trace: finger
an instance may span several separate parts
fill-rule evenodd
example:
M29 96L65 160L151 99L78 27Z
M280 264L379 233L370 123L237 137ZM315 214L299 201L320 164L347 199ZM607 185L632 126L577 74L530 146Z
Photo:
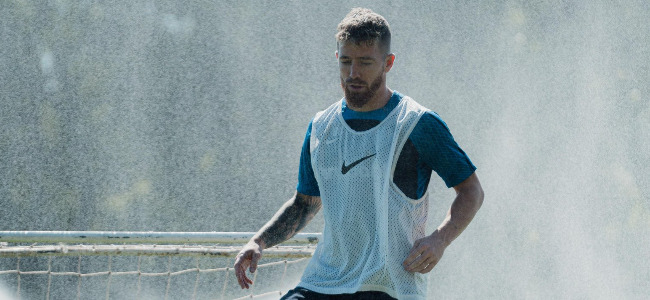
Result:
M411 250L407 258L404 260L403 265L405 267L409 266L410 265L421 255L422 251L419 247L414 246Z
M237 256L234 266L234 272L237 279L238 283L242 289L244 288L240 275L239 269L241 268L240 263L241 265L240 256Z
M245 272L243 272L241 276L241 284L243 287L241 288L249 289L251 284L254 282L246 276Z
M243 280L241 272L239 268L236 268L235 271L235 273L238 283L243 290L245 287L245 280Z
M244 275L242 275L242 281L244 288L249 289L251 284L253 283L252 280L247 277L244 272Z
M241 289L244 289L245 287L244 282L241 277L241 275L236 269L235 271L235 275L237 279L238 284L240 285Z
M427 255L423 253L423 254L416 258L411 264L406 267L407 271L414 272L416 272L423 269L428 265L428 261L431 257Z
M254 273L256 271L259 259L261 258L261 254L260 253L256 253L252 255L251 264L249 269L251 273Z
M437 257L433 256L433 257L422 264L422 268L416 271L421 273L424 274L429 272L436 266L440 259Z
M242 256L239 256L236 263L235 264L235 274L238 280L238 282L242 289L247 288L248 288L248 286L247 282L251 280L247 278L247 277L245 273L246 268L247 268L250 261L247 259L243 259Z
M412 270L412 273L421 273L425 270L426 266L422 265Z
M405 261L405 266L407 269L410 265L412 269L412 267L417 266L427 259L431 256L431 252L425 251L428 249L424 246L419 246L412 249L411 254L410 254Z
M414 266L411 271L415 273L415 272L422 273L429 265L433 264L433 261L431 260L424 260L426 261L422 261L419 265Z
M437 262L433 262L435 263L430 263L425 269L420 272L423 274L425 274L431 271L435 266L436 264L437 266Z

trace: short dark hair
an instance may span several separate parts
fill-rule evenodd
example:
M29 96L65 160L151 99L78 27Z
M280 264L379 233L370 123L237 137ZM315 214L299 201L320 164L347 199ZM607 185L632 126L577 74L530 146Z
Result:
M338 25L336 37L337 41L337 46L349 41L356 43L358 45L365 43L372 46L377 41L380 48L384 50L386 54L390 53L390 48L391 34L389 25L385 18L369 9L365 8L353 8Z

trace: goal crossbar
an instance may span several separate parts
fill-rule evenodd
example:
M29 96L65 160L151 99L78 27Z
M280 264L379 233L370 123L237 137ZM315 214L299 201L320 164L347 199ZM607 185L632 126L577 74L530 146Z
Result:
M189 243L204 244L240 244L245 243L254 236L255 232L148 232L126 231L0 231L0 242L17 243L81 243L85 244L138 243L175 244L185 244ZM319 233L299 233L284 243L297 244L317 243L323 235Z

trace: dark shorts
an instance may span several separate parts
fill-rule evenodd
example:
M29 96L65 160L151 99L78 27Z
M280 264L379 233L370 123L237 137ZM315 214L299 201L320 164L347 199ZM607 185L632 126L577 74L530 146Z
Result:
M323 294L319 293L300 287L296 287L295 289L291 290L285 295L280 300L396 300L396 299L383 292L375 291L369 291L357 292L353 294L339 294L335 295Z

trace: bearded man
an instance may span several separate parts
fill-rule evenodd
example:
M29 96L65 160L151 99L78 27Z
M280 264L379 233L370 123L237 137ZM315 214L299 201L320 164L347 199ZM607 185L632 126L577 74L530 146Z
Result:
M322 207L325 220L324 234L297 287L281 299L425 299L427 294L427 275L440 260L446 248L467 227L482 204L484 195L472 162L454 140L447 126L437 114L425 108L409 97L387 87L386 76L393 66L396 56L390 52L391 32L386 19L368 9L354 8L338 25L336 57L338 61L344 98L315 115L308 128L300 159L299 177L296 194L284 204L271 220L242 248L235 261L235 272L241 288L249 288L252 282L246 274L246 269L253 273L264 250L290 238L303 228ZM428 209L427 188L433 171L456 192L456 197L442 224L430 234L425 233Z

